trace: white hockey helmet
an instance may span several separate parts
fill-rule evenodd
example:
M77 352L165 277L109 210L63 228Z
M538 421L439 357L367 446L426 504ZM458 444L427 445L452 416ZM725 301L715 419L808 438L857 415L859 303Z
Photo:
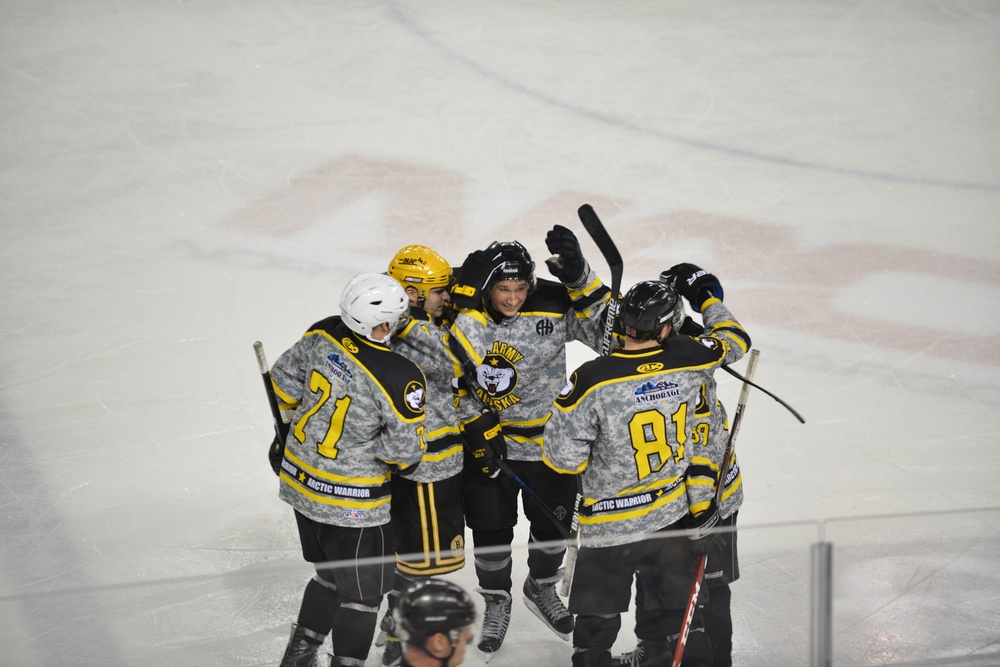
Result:
M408 312L409 306L408 298L401 284L388 275L375 273L363 273L352 278L345 287L340 302L341 317L346 325L353 331L370 339L372 331L380 324L389 323L391 331L395 329L401 318Z

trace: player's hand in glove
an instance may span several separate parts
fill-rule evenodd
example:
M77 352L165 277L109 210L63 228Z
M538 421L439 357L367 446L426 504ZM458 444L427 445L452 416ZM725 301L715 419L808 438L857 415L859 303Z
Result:
M500 472L499 462L505 460L507 455L507 448L498 416L490 410L483 410L479 415L461 425L465 446L466 455L473 461L473 465L491 478L497 477Z
M710 298L723 299L723 289L715 275L693 264L687 263L682 263L674 266L666 272L661 273L660 280L666 282L672 282L677 293L686 299L697 312L701 313L704 302Z
M476 250L469 254L460 268L450 289L450 305L456 309L476 309L480 307L482 300L482 295L493 272L498 268L496 264L495 255L492 251L484 250Z
M683 527L691 532L688 536L691 541L692 551L697 555L707 555L710 559L721 554L725 546L725 536L713 529L718 525L720 519L716 502L713 500L708 509L696 515L687 514L683 520Z
M275 475L279 475L284 454L285 444L285 438L277 433L269 448L268 455L269 461Z
M557 257L545 260L551 273L565 285L576 286L585 278L589 271L588 265L582 254L578 240L574 233L566 227L557 224L547 233L545 241L548 251Z

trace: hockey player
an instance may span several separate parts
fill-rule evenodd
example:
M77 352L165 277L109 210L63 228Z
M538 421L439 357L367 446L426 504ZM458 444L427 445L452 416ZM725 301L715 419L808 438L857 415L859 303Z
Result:
M405 477L392 476L392 519L397 557L394 587L387 596L387 609L376 644L385 646L382 658L383 665L391 664L402 653L398 635L394 632L392 611L401 591L413 581L458 570L465 564L464 521L461 475L463 460L463 443L453 402L452 380L455 374L454 362L443 341L447 331L445 315L451 312L447 307L452 274L450 264L435 251L423 245L407 245L399 250L389 263L388 274L404 287L409 303L408 321L392 338L392 349L417 364L423 371L427 380L425 432L427 447L417 471Z
M395 625L398 629L405 651L392 665L400 667L452 667L462 664L467 644L471 643L474 635L471 627L475 620L475 610L472 600L462 588L448 581L437 579L423 579L411 585L401 596L394 610Z
M281 667L315 667L318 649L332 629L333 656L330 665L360 667L365 663L378 620L377 613L393 575L390 511L392 474L410 474L421 459L424 447L424 375L414 363L389 350L386 343L408 308L406 294L397 281L383 274L360 274L347 283L340 300L340 314L314 324L296 344L281 355L270 372L282 408L293 411L283 459L280 464L280 498L293 507L304 559L315 564L337 561L355 563L350 567L316 567L317 573L306 586ZM354 561L381 558L376 564Z
M472 532L479 589L486 602L479 649L490 657L504 642L511 614L512 567L511 546L518 515L519 482L499 472L495 458L505 459L513 473L544 502L545 510L533 499L522 498L523 513L530 523L527 577L522 588L526 606L559 636L569 640L574 622L556 591L566 545L532 548L537 542L559 542L564 534L553 522L553 515L567 529L571 521L576 497L576 477L555 472L541 462L541 448L544 425L553 401L566 379L566 343L577 339L597 351L600 346L602 323L610 293L584 260L577 240L571 231L557 224L546 236L547 249L560 258L549 267L563 284L536 278L534 261L519 242L498 242L470 254L461 268L451 298L459 310L452 325L450 343L465 372L466 392L460 392L460 411L467 448L464 474L466 521Z
M659 624L658 642L642 645L655 664L668 664L673 651L664 639L680 630L685 603L694 577L696 554L716 552L720 536L708 530L719 519L711 490L712 469L723 455L711 455L713 422L710 407L717 403L714 369L742 358L750 345L749 337L720 300L721 288L714 276L696 268L677 277L678 291L702 314L709 332L699 340L685 336L669 337L679 294L669 285L659 281L643 281L632 287L622 300L619 313L625 348L591 361L578 368L557 400L545 430L543 461L557 471L582 475L584 501L579 516L581 542L568 610L576 615L573 666L612 666L611 649L619 632L621 611L627 611L636 572L643 583L644 607ZM688 640L685 665L712 665L711 648L703 633L692 633ZM671 539L669 533L692 528L696 539Z
M714 667L730 667L732 663L732 646L731 583L739 578L737 535L734 529L744 494L740 468L734 451L719 505L719 527L729 529L721 532L717 539L722 547L709 561L703 584L708 588L708 599L700 609L706 633L711 643ZM658 636L659 624L653 614L644 607L644 595L641 579L636 581L636 620L635 633L640 643L634 650L614 658L612 667L645 667L657 663L649 648L657 642L676 642L676 632L666 637ZM729 438L728 418L723 404L718 400L711 418L710 433L712 441L709 448L713 458L724 454ZM704 327L685 315L682 303L678 303L673 320L674 325L671 334L698 337L705 333ZM678 265L662 273L659 279L673 286L676 281L675 272L691 271L684 265ZM711 461L711 477L717 477L717 466ZM714 482L710 487L714 493Z

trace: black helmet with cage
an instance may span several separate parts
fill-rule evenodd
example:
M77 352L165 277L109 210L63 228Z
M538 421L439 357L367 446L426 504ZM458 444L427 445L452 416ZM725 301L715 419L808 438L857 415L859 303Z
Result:
M438 633L445 633L455 642L463 628L470 626L475 622L476 613L474 605L469 595L458 585L442 579L420 579L408 587L401 595L394 609L395 626L401 640L408 645L422 646L427 638Z
M629 337L641 340L657 340L664 324L673 324L673 318L680 302L677 292L667 283L652 280L639 282L629 289L623 298L619 307L618 316L622 332Z

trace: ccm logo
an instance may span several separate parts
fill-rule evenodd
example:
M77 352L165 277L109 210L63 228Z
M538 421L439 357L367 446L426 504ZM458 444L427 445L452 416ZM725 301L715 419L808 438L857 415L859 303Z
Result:
M643 364L637 367L637 371L641 373L649 373L658 371L663 369L663 364L658 362L654 363Z

